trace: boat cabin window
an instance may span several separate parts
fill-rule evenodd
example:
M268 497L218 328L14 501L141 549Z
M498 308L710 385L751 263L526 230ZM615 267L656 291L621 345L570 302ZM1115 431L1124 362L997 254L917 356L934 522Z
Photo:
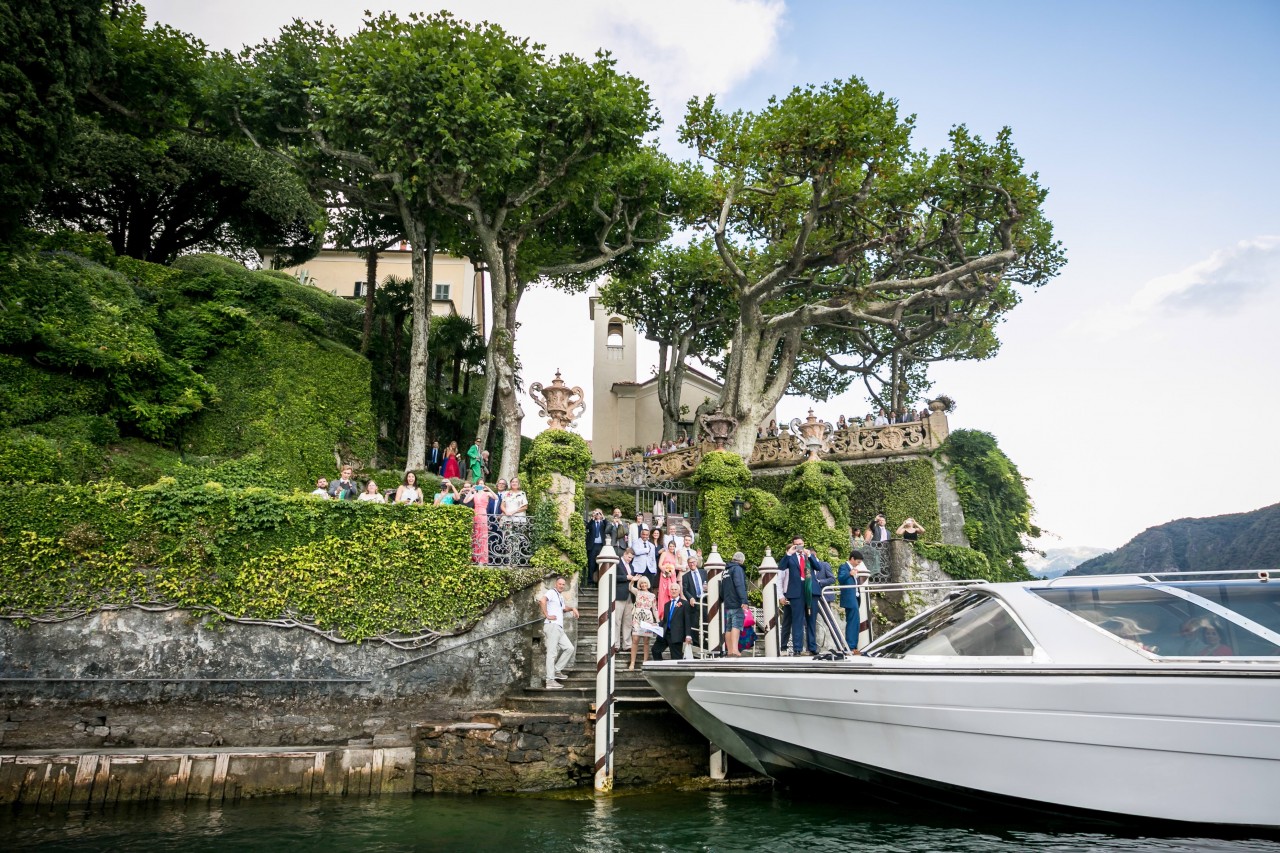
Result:
M909 622L887 635L867 650L867 654L874 657L897 658L935 656L953 656L1030 657L1033 653L1033 644L1017 623L997 600L984 593L970 592Z
M1169 590L1155 585L1133 586L1063 587L1033 590L1042 598L1077 615L1134 647L1164 657L1222 658L1239 656L1267 657L1280 655L1279 637L1273 632L1277 622L1276 606L1280 600L1280 588L1218 584L1168 584ZM1257 633L1211 605L1217 604L1250 620L1261 628Z

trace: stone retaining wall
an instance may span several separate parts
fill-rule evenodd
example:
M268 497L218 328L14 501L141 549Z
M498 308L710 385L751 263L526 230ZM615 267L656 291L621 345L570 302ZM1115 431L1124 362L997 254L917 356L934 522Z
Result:
M425 723L415 728L414 741L417 751L415 790L424 793L470 793L540 791L591 785L593 776L594 728L587 715L538 715L503 713L478 716L470 722ZM707 775L709 767L709 743L672 710L665 709L621 711L616 715L615 785L646 785L676 782Z

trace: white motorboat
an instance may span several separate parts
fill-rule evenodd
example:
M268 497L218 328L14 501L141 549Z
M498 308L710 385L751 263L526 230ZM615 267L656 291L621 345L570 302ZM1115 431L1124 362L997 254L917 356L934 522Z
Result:
M781 776L799 771L824 770L864 780L891 799L908 793L955 806L990 799L1038 810L1242 826L1280 827L1280 583L1260 574L1245 580L1195 576L1096 576L1014 584L985 584L957 589L942 603L887 633L859 655L836 661L806 658L744 658L649 662L643 670L654 687L713 743L760 773Z

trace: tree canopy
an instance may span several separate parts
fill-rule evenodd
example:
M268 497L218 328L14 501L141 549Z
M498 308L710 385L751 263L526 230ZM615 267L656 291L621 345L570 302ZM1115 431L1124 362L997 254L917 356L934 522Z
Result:
M65 143L72 136L76 101L106 57L99 0L9 0L0 6L0 241L10 238L39 199Z
M995 324L1020 300L1014 285L1040 286L1052 278L1065 260L1041 207L1047 193L1034 173L1027 173L1006 127L989 143L962 126L951 129L948 147L934 154L911 148L914 117L900 118L895 101L854 79L798 88L754 113L721 111L712 96L691 101L681 133L707 167L699 221L713 237L740 310L732 341L722 403L743 424L733 449L749 454L756 426L788 389L824 395L845 388L853 377L878 375L898 354L916 365L940 358L984 358L996 352Z
M192 250L212 250L247 259L258 249L270 247L280 262L288 266L313 255L324 233L324 212L312 199L306 186L286 163L226 133L225 123L217 121L209 93L215 69L203 43L187 34L160 24L147 26L143 8L128 4L104 21L109 59L87 84L56 178L46 192L40 213L58 224L106 234L117 254L166 264Z

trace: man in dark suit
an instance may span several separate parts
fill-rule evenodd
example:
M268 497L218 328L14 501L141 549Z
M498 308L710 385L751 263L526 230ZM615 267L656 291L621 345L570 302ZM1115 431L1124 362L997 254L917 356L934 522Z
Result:
M840 605L845 611L845 638L850 650L856 652L858 647L860 627L859 592L856 586L864 582L868 575L867 570L863 568L863 554L858 550L853 550L849 555L849 559L839 567L838 580L840 587Z
M835 590L831 588L836 584L836 577L829 563L818 559L814 556L817 568L805 579L812 593L810 603L816 617L812 617L815 625L820 624L826 628L827 642L819 644L820 650L825 652L832 649L841 650L838 638L840 634L840 627L835 618L832 605L835 601Z
M805 581L809 574L817 571L817 560L806 550L803 537L795 536L785 555L779 563L779 578L791 617L791 645L794 655L800 655L806 647L810 654L817 654L816 635L811 591Z
M437 475L441 472L443 460L438 441L433 441L431 449L428 453L427 468L432 473Z
M607 534L602 511L598 509L592 512L591 518L587 521L585 538L588 561L587 574L584 585L589 586L597 582L597 558L606 541Z
M686 617L689 610L682 597L677 597L668 602L665 610L659 614L659 623L663 629L663 636L655 638L652 651L652 660L661 660L665 651L671 649L671 659L676 660L681 658L683 640L689 631Z
M872 541L876 543L887 542L891 535L886 522L885 516L881 513L876 516L874 521L871 526L872 534Z
M688 569L682 579L682 596L688 608L686 615L687 625L687 636L692 640L696 634L701 639L703 628L703 599L705 594L707 581L705 571L699 567L697 555L688 556ZM706 649L708 645L704 642L700 644Z

